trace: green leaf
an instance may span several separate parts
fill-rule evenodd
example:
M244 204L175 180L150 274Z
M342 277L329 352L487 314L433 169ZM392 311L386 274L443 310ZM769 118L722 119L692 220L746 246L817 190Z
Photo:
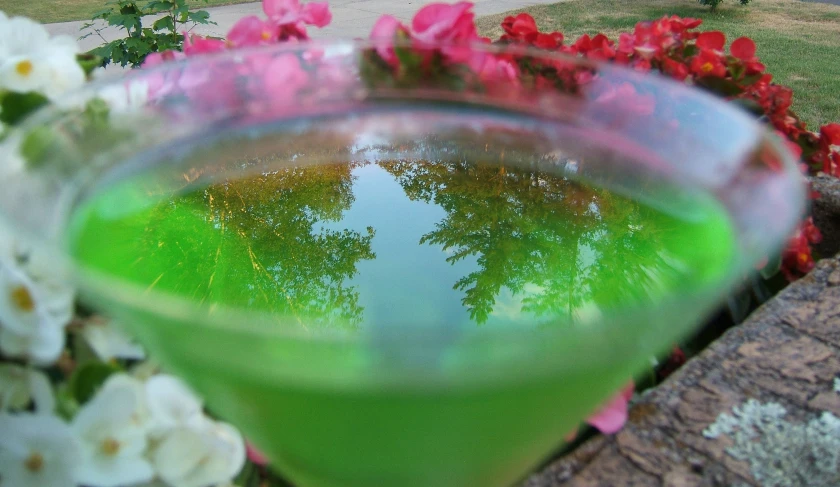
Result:
M125 40L125 46L127 51L135 57L144 57L152 51L152 43L151 39L143 38L130 38Z
M142 24L139 15L131 14L126 15L122 14L116 14L108 16L108 24L114 26L120 26L128 30L138 30L142 28Z
M149 3L146 7L150 13L157 13L171 10L174 6L173 2L166 0L156 0Z
M764 110L756 101L749 99L739 99L730 100L734 104L745 110L756 117L760 117L764 115Z
M93 71L97 68L103 66L103 57L95 55L89 53L77 55L77 61L84 71L86 76L90 76Z
M206 24L210 23L209 18L210 14L206 11L203 10L195 12L188 12L188 19L193 22L199 24Z
M48 104L48 99L44 96L38 93L31 92L26 93L9 92L5 94L0 102L0 122L12 125L16 124L28 115L44 105Z
M57 135L47 127L41 126L33 129L26 134L23 139L20 146L21 154L29 166L34 168L40 166L45 162L51 159L55 154L60 152L61 148Z
M683 55L686 59L695 55L699 52L699 48L695 45L688 45L683 51Z
M765 265L760 271L760 275L765 279L769 279L775 275L780 271L782 259L781 258L781 254L777 254L772 256Z
M164 30L174 31L175 27L174 23L171 17L165 16L154 22L152 26L153 30L157 31Z
M742 89L738 84L731 80L710 76L695 79L696 84L712 92L723 96L728 97L740 94L744 91Z
M100 19L104 19L108 16L113 12L113 8L105 8L107 9L102 9L95 12L93 14L91 18L93 20ZM88 25L90 24L85 24Z
M118 367L108 364L100 362L89 362L78 367L68 381L68 390L70 394L79 404L83 404L90 400L95 394L109 376L119 371Z

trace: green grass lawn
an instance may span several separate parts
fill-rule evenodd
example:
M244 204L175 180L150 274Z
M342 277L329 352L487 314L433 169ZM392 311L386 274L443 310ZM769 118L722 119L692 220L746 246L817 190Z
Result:
M43 23L50 23L77 20L88 20L96 12L105 7L106 0L0 0L0 9L10 16L26 16ZM257 0L201 0L188 0L188 4L198 9L215 6L253 2Z
M694 0L569 0L562 3L532 7L524 10L533 15L542 31L562 31L571 43L581 34L603 32L616 40L619 32L631 30L637 21L654 19L670 14L704 19L701 28L724 31L729 41L741 36L750 36L758 46L757 54L778 83L794 88L794 109L812 130L825 123L840 120L840 7L824 4L802 2L798 0L754 0L746 7L733 0L724 1L718 11L712 13ZM501 32L499 24L506 14L501 14L478 19L479 28L485 36L497 37Z

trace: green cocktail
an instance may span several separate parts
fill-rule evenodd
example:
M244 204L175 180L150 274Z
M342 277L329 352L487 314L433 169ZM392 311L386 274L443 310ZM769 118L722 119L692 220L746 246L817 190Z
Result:
M624 105L587 97L585 88L564 96L517 85L521 98L494 90L456 92L449 85L383 86L366 75L341 79L339 91L316 92L257 109L237 97L212 98L200 114L184 115L183 107L198 104L193 93L168 93L150 110L124 115L158 123L143 140L74 142L74 147L107 155L95 169L68 164L68 152L54 151L55 163L40 164L29 178L72 174L72 199L60 198L64 216L55 231L75 265L88 300L119 318L162 362L204 394L211 410L236 423L282 472L302 486L430 485L439 486L509 485L550 452L577 423L663 349L691 329L750 264L775 246L794 221L800 203L788 202L775 209L747 207L750 193L799 186L784 154L767 143L749 119L686 89L610 68L585 65L603 80L634 83L638 92L650 92L714 114L721 125L697 136L688 130L700 122L669 110L684 126L674 136L655 137L646 125L662 121L641 118ZM311 72L349 66L370 54L363 44L345 44L317 58ZM147 74L157 76L243 60L228 56ZM719 137L702 155L690 150ZM705 159L706 170L691 157Z

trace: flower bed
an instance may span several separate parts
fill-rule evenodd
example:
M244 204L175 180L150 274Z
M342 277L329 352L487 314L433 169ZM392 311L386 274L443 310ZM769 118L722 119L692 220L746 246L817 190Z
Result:
M0 368L0 407L5 411L0 417L0 469L5 483L22 487L81 484L96 487L159 481L171 486L216 484L230 481L242 471L248 449L236 429L207 416L200 401L179 381L144 363L144 352L105 321L77 313L74 291L46 256L19 245L12 236L5 236L0 255L0 350L4 358ZM773 83L750 38L734 39L727 50L723 33L700 31L701 20L672 17L641 23L615 40L599 34L567 41L561 32L541 32L528 14L507 17L503 23L504 34L494 41L478 36L469 2L451 5L433 4L422 8L408 26L389 15L376 22L371 38L408 40L415 49L397 50L386 46L373 50L367 60L374 69L366 71L373 82L417 82L428 76L468 72L468 81L517 83L572 92L592 81L592 72L559 64L535 69L518 56L472 56L469 50L455 47L429 55L429 46L442 42L455 46L474 42L523 45L624 65L642 72L654 71L709 91L742 106L770 125L802 159L802 174L840 177L840 123L827 124L814 133L791 111L792 90ZM73 40L49 37L41 26L27 20L0 18L0 35L8 39L0 53L0 121L12 125L41 105L62 102L64 95L91 77L90 60L78 56ZM253 16L238 21L225 40L186 36L183 52L169 51L149 55L146 66L223 50L308 40L306 25L322 27L331 21L326 3L300 4L295 0L263 0L265 18ZM762 272L766 277L780 274L792 282L814 268L813 245L821 241L821 232L807 215L778 260L768 260ZM605 433L614 433L624 423L633 386L629 385L587 421ZM99 110L117 110L155 95L156 87L134 88L128 94L117 93L87 105L85 114L95 120ZM261 78L278 90L300 82L302 72L297 64L288 60L259 69ZM24 164L37 153L31 144L7 137L0 149L3 164ZM254 450L240 480L274 479ZM636 103L641 114L649 108L645 97L627 85L602 94L606 97L622 97ZM678 349L658 370L663 377L686 359Z

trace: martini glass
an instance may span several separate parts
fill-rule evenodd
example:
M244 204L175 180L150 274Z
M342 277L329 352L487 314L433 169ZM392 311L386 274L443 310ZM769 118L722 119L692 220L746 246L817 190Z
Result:
M7 138L7 146L21 150L24 163L3 167L2 223L63 259L75 270L83 300L118 319L169 370L181 376L206 398L209 409L240 427L281 472L300 486L502 486L514 483L558 447L571 430L654 357L688 334L757 262L777 252L803 210L804 189L793 158L756 122L740 110L703 92L650 75L520 47L415 45L378 41L331 41L201 56L94 84L35 115Z

